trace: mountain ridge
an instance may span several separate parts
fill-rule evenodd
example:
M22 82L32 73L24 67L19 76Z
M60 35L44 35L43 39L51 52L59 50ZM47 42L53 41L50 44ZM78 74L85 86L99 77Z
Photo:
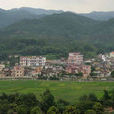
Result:
M16 23L5 28L0 31L0 50L2 55L0 56L12 54L29 55L44 55L49 57L51 56L57 58L64 57L71 51L79 51L85 55L87 57L94 57L96 54L114 50L114 31L114 19L112 19L108 21L96 21L86 17L78 15L74 13L69 12L65 12L63 13L50 15L40 18L41 19L24 20L20 22Z

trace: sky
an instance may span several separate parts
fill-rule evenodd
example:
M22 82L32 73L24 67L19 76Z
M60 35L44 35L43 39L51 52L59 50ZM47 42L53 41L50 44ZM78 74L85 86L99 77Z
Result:
M5 9L10 9L14 8L27 7L39 8L48 9L54 9L58 10L71 11L79 13L85 13L95 11L114 11L114 0L0 0L0 8Z

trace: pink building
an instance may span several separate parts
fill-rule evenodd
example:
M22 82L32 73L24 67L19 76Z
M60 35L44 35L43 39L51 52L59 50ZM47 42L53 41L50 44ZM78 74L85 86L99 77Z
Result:
M82 65L81 68L81 72L82 72L84 77L89 76L91 72L91 66L89 65Z
M66 68L66 72L69 73L74 74L79 73L83 73L84 78L85 77L90 75L91 71L91 66L87 65L68 65Z
M14 66L13 71L12 69L12 74L10 74L14 77L23 77L24 75L24 68L20 66Z
M82 55L79 53L69 53L68 62L68 64L76 65L80 65L83 64L83 55Z

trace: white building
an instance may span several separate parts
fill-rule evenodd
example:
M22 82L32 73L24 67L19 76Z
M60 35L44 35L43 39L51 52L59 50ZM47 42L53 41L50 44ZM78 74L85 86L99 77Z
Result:
M31 67L29 66L33 67L40 66L45 66L46 62L46 58L41 56L21 56L20 59L20 65L22 66L26 66Z
M5 67L5 65L4 64L0 64L0 71L2 71Z
M111 58L114 58L114 52L111 52L110 55Z

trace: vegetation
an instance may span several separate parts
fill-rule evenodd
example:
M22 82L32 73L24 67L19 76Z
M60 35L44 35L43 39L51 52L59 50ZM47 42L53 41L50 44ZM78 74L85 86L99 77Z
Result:
M75 51L79 51L85 55L85 57L94 57L96 54L101 53L108 52L114 50L114 46L113 44L114 40L113 35L114 37L114 19L112 19L108 21L98 22L100 21L95 21L91 19L78 15L69 12L65 12L65 13L51 15L43 17L44 18L29 20L25 20L12 25L0 31L0 59L6 59L8 55L18 54L23 55L43 55L49 58L50 59L54 59L62 57L67 57L68 53L68 52Z
M1 95L0 96L0 113L3 114L38 114L102 114L104 113L106 108L114 108L114 91L111 91L109 95L109 92L105 90L104 95L103 94L102 98L98 99L95 94L83 95L80 100L79 100L73 104L67 102L63 100L56 100L55 98L50 91L51 90L46 89L41 96L40 100L39 98L38 100L34 94L16 94L18 93L8 95L4 93ZM104 104L104 102L110 102L110 104ZM108 95L108 97L105 96L106 92ZM85 100L82 100L83 99Z
M33 93L38 97L36 98L40 98L41 93L47 88L51 89L50 90L57 100L60 99L62 99L69 102L73 103L74 101L78 101L79 97L85 94L89 94L91 93L96 94L99 99L103 94L103 90L105 90L105 89L110 91L110 90L114 89L114 83L112 82L80 82L64 81L36 81L29 80L21 81L23 80L18 80L16 81L0 81L0 93L5 93L9 94L14 93L20 93L24 94Z
M112 71L111 74L112 77L114 77L114 71Z

